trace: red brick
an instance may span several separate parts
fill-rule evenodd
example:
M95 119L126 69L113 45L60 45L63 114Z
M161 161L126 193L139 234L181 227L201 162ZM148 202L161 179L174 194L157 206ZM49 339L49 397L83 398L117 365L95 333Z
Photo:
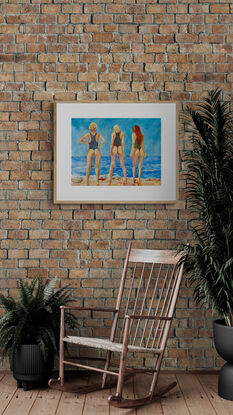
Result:
M1 101L10 101L11 99L11 93L7 92L8 93L4 92L0 92L0 97Z
M51 219L66 219L64 220L68 219L72 219L72 211L68 211L56 210L51 212Z
M4 24L0 26L0 33L16 33L18 32L17 28L18 30L18 25L16 24Z
M43 5L42 3L41 9L42 13L51 14L58 14L61 10L61 6L59 5Z
M65 221L63 225L63 227L64 229L77 230L81 229L81 221L77 220L73 221Z
M148 5L147 7L147 11L149 14L152 13L161 14L165 14L166 12L166 6L164 5Z
M34 268L36 269L31 268L33 269L28 269L28 277L30 278L34 278L39 276L43 278L47 278L48 276L48 270L44 269L40 269Z
M114 17L114 22L117 23L132 23L133 21L133 16L128 14L116 14ZM135 18L137 17L136 15Z
M1 9L2 13L7 14L15 14L20 13L21 10L20 5L14 4L3 3Z
M113 41L113 34L111 33L94 33L93 36L93 41L95 42L99 42L108 43Z
M49 234L48 230L30 230L29 233L29 238L32 239L48 239L49 235Z
M137 43L141 42L141 35L139 34L128 34L126 35L127 34L123 35L123 43Z
M12 259L1 259L0 262L0 268L16 268L17 264L16 266L16 260Z
M8 234L8 238L11 239L27 239L28 233L28 231L24 230L18 230L16 231L9 231Z
M28 251L24 249L13 249L9 249L8 252L8 258L11 259L13 258L20 259L28 258Z
M196 4L192 4L194 5L190 5L189 12L190 14L194 13L201 14L205 13L209 13L209 6L208 4L204 5Z
M229 13L229 4L211 4L210 7L210 13L225 14Z
M7 171L3 172L0 172L0 180L8 180L9 178L9 172Z
M53 96L51 92L43 91L45 92L35 92L34 96L34 100L37 101L37 100L42 101L46 100L51 101ZM39 127L35 128L35 129L39 129L37 128Z
M9 119L9 114L7 113L3 113L1 114L0 115L0 121L8 121Z
M120 5L108 4L106 7L106 9L107 13L111 13L116 14L114 13L118 14L125 13L125 9L126 10L124 5Z

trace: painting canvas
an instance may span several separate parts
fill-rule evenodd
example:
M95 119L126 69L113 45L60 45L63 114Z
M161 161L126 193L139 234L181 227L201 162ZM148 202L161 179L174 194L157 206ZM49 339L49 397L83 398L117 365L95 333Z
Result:
M72 127L71 131L72 137L71 158L71 182L73 186L87 185L114 186L128 185L129 186L161 185L161 118L140 118L135 121L135 119L121 118L71 118ZM135 139L132 143L132 134ZM89 127L93 128L92 132Z
M128 202L151 203L161 201L171 202L176 200L176 103L143 104L97 103L56 103L55 108L55 173L54 202L115 202L119 203Z

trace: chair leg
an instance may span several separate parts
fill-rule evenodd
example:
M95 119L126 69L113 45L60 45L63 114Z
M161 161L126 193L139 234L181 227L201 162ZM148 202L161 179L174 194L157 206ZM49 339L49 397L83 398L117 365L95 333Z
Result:
M124 377L126 366L126 362L124 356L125 354L124 347L121 355L121 359L120 363L119 372L117 386L116 395L117 397L121 397L122 395L123 385L124 381ZM127 351L126 352L127 354Z
M155 390L155 389L157 386L158 378L161 365L163 356L163 353L158 356L158 357L155 368L155 372L154 372L150 388L150 392L149 392L151 397L153 397Z
M108 370L109 368L109 366L111 358L111 351L108 351L107 353L105 365L104 370ZM105 388L107 375L106 373L103 373L102 380L102 389L104 389Z
M163 357L163 353L161 353L158 358L156 364L155 371L152 380L151 384L150 389L149 395L151 400L152 400L157 397L159 397L163 395L169 391L176 386L177 383L176 382L172 382L172 383L166 386L159 390L158 390L157 386L158 378ZM156 393L155 390L155 389L157 389Z
M122 393L124 380L124 376L126 371L126 361L128 348L129 334L130 318L126 316L126 321L124 333L123 344L123 348L121 354L120 360L120 364L118 378L116 394L115 395L111 395L108 400L110 401L110 405L112 401L120 401L122 397Z
M64 366L63 362L64 358L64 354L63 357L60 353L59 362L59 377L62 388L64 385Z
M121 354L119 371L117 387L116 396L120 398L121 398L122 394L124 379L124 377L126 369L126 363L128 347L129 335L130 317L129 319L126 315L126 322L125 326L123 344L123 348Z
M59 357L59 375L60 381L62 388L64 385L64 362L63 364L64 358L64 340L63 342L64 334L64 308L61 308L61 323L60 334L60 338Z

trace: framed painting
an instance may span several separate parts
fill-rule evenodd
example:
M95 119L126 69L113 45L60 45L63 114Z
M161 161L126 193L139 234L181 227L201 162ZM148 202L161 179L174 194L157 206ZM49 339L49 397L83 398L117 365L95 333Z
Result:
M177 116L176 103L172 102L150 103L78 103L60 102L54 104L54 121L55 135L54 158L54 203L61 203L174 203L177 198Z

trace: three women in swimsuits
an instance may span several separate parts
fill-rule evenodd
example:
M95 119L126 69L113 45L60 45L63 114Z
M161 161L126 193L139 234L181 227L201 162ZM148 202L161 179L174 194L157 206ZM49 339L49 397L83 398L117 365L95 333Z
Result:
M119 125L115 125L113 128L113 132L111 138L110 152L111 162L109 174L109 185L111 185L112 181L113 169L114 171L116 155L118 155L119 160L123 173L124 178L123 182L124 186L127 182L126 170L124 160L124 154L125 146L124 137L124 133L120 131Z
M95 122L92 122L89 127L89 132L79 139L79 143L88 144L86 178L86 185L89 185L89 180L93 159L95 155L95 162L96 184L99 185L99 166L101 155L100 148L105 142L105 141L101 134L97 132L97 126ZM125 143L124 138L124 133L120 129L118 125L113 126L113 131L111 138L110 152L111 162L109 174L109 185L112 185L112 177L115 164L116 155L118 155L119 161L124 175L123 185L127 184L127 178L124 160ZM143 159L146 155L144 144L144 136L141 131L139 126L136 124L133 128L132 137L132 145L130 155L132 159L133 181L134 186L136 183L136 166L138 162L138 185L141 185L142 167L142 163ZM85 141L86 137L88 141Z
M96 185L99 185L99 165L101 156L100 147L106 142L103 138L100 133L97 133L97 126L95 122L92 122L89 127L90 131L79 139L79 143L87 144L88 146L87 159L86 180L86 185L89 185L89 179L92 165L92 161L95 155L95 165L96 181ZM85 141L86 137L89 140Z
M144 144L144 136L141 132L140 128L137 124L133 127L132 140L132 145L130 155L131 159L132 157L133 166L132 171L133 169L133 183L135 186L136 182L135 176L136 174L136 165L138 161L138 185L142 184L141 183L142 167L142 161L143 159L146 155Z

